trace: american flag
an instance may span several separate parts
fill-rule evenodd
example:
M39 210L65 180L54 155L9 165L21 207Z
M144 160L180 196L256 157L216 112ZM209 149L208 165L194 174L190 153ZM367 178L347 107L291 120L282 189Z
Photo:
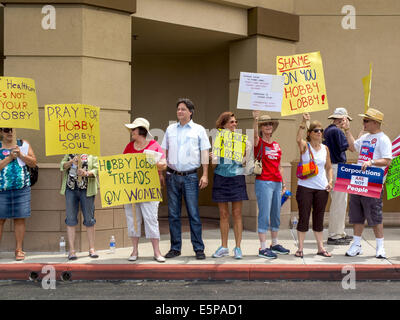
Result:
M400 155L400 135L392 141L392 158L394 158ZM386 167L384 173L385 177L386 176L389 169L389 167Z
M392 156L393 158L399 156L400 154L400 134L397 138L392 141Z

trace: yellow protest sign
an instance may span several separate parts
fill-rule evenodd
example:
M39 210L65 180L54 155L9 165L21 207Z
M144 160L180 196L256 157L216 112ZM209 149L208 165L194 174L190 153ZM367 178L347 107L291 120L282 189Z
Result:
M328 109L328 103L325 84L323 68L320 52L313 52L311 53L300 54L289 56L277 56L277 74L285 77L284 83L284 87L281 116L285 116L308 112L313 112Z
M219 132L215 140L213 147L213 154L218 157L233 160L238 162L242 162L246 147L246 143L248 136L244 135L227 130L218 129Z
M108 207L126 204L153 201L162 201L162 192L157 168L155 164L150 164L146 159L146 155L141 153L136 154L128 154L99 157L98 161L101 201L103 207Z
M364 91L364 97L365 105L364 103L365 108L364 112L365 111L366 113L370 105L371 84L372 80L372 65L370 62L370 70L368 75L362 78L362 80Z
M39 130L39 118L37 98L36 93L35 82L33 79L12 77L0 77L0 127L11 128L22 128Z
M54 105L45 105L45 130L46 152L46 156L64 154L87 154L100 155L100 131L99 118L100 108L94 106L79 104L58 104Z

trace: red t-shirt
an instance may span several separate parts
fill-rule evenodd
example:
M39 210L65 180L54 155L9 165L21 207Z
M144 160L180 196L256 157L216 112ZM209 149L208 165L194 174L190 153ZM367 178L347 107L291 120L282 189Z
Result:
M279 168L281 160L281 156L282 152L279 144L275 141L270 144L263 141L259 136L259 141L257 147L254 148L254 157L259 159L262 154L262 171L261 175L257 175L256 179L265 181L269 181L282 182L282 177ZM259 156L258 155L261 147L264 147Z
M165 155L161 147L156 140L151 140L147 146L144 149L140 150L136 150L134 147L134 142L132 141L127 145L123 153L123 154L132 153L143 153L144 150L151 150L156 151L162 153L161 159L165 159Z

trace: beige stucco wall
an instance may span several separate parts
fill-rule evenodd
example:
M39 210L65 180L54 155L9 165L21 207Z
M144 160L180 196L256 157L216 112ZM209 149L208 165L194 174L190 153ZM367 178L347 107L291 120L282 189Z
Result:
M293 13L294 9L294 4L295 0L202 0L205 1L212 2L232 6L236 6L245 8L260 7L284 12Z
M77 103L91 104L100 107L101 137L101 155L119 154L129 140L129 134L122 124L130 122L131 96L131 19L130 14L122 12L81 5L56 5L56 30L43 30L41 23L44 16L41 12L42 5L20 5L7 5L4 10L5 20L4 53L6 57L4 67L6 76L27 77L32 78L36 81L40 118L40 131L17 129L17 135L28 140L34 148L39 164L39 182L32 188L32 216L27 221L27 230L24 243L24 250L52 251L57 249L60 236L65 234L65 199L59 192L61 184L61 173L58 166L62 156L45 157L44 105L48 104ZM131 244L126 232L125 216L122 207L102 209L99 195L96 199L96 245L98 249L107 247L112 234L121 247ZM0 248L10 250L14 249L13 224L8 221ZM77 249L87 250L87 239L85 229L80 219L76 241Z
M180 0L137 0L137 12L131 16L170 23L209 30L235 34L247 36L247 9L233 6L228 6L207 1L197 0L182 1Z

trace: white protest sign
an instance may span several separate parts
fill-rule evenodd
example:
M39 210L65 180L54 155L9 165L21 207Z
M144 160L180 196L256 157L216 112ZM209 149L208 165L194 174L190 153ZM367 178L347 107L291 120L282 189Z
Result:
M265 111L274 112L281 112L281 108L283 96L284 76L255 73L240 72L240 78L237 105L237 109L244 109Z

